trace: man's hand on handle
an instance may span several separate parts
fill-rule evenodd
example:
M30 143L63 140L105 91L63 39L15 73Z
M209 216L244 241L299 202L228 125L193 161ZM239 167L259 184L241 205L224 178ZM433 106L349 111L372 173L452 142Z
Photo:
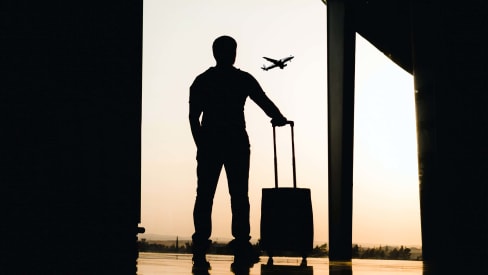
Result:
M293 122L292 121L288 121L285 117L282 117L278 118L273 118L271 121L272 125L275 126L283 126L287 124L293 124Z

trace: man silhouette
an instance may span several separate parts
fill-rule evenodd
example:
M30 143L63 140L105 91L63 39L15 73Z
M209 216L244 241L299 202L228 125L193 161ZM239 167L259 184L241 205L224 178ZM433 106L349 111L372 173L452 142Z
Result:
M212 46L216 66L210 68L196 78L190 88L189 113L189 118L192 135L197 148L197 192L193 214L195 231L192 236L193 270L209 270L210 266L206 259L206 252L211 243L210 239L212 226L211 215L214 195L222 166L225 167L231 200L232 220L232 234L234 239L231 243L234 253L234 260L233 267L250 267L259 260L259 254L253 250L250 241L250 235L248 185L250 146L248 136L245 128L244 107L247 97L251 98L271 119L272 125L281 126L286 124L287 120L275 105L266 95L255 78L248 73L234 67L237 44L233 38L228 36L221 36L216 39Z

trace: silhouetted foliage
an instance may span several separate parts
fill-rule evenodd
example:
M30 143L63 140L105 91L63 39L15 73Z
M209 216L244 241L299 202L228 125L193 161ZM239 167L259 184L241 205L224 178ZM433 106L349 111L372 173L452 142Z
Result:
M162 244L154 241L148 241L144 238L138 241L139 252L147 252L170 253L192 253L192 242L185 242L184 245L180 245L177 249L175 244L169 245ZM228 255L232 255L233 252L230 246L226 243L212 242L208 250L208 254ZM253 245L253 247L259 251L259 243Z
M418 260L422 258L411 259L412 254L411 249L403 246L398 247L382 246L370 248L364 248L356 244L352 248L352 258L367 259L380 259L403 260ZM183 253L192 254L192 246L191 242L186 242L182 245L176 248L175 244L167 245L155 242L148 241L145 239L141 239L138 243L140 252L178 253ZM227 243L212 242L208 251L209 254L227 255L233 255L233 251ZM315 246L308 257L328 257L328 243ZM300 256L293 253L295 252L282 251L275 253L275 256ZM257 251L261 251L261 255L266 255L260 248L259 239L252 247Z
M357 244L353 246L352 251L352 258L359 258L360 254L359 253L359 247Z
M313 249L311 255L310 253L309 257L327 257L328 255L328 247L327 243L326 243L319 246L318 245Z
M372 248L362 248L356 244L352 248L352 258L371 259L381 259L404 260L411 260L411 249L403 246L399 248L393 248L391 251L389 246L384 247L380 246L379 248L374 247Z
M399 249L395 248L389 253L388 258L389 259L396 259L405 260L409 260L411 255L411 249L401 246Z
M139 252L151 252L172 253L191 253L191 244L187 242L183 245L178 247L177 248L175 244L171 245L165 245L160 243L154 242L149 242L145 239L144 238L138 241Z

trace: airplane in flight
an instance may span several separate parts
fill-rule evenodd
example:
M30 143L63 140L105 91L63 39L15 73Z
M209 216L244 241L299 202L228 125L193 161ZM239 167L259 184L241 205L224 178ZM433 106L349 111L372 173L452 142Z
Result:
M260 68L266 71L273 68L278 67L281 69L282 69L288 65L286 64L284 64L294 58L294 56L291 56L287 57L277 60L270 58L266 57L262 57L268 61L274 63L268 66L262 65L264 66Z

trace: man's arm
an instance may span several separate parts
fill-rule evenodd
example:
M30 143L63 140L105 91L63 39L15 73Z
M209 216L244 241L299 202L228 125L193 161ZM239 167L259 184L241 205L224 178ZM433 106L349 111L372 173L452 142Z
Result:
M198 147L199 143L200 137L201 126L199 118L201 112L198 112L194 110L192 112L192 105L190 102L190 111L189 118L190 126L193 138L196 146Z
M193 84L190 88L189 112L189 121L192 134L195 144L198 147L200 139L201 127L200 116L203 110L202 104L197 90Z
M277 106L270 100L262 89L258 82L252 77L251 78L253 83L251 89L250 97L271 119L272 117L271 123L276 126L282 126L286 124L287 120L281 113Z

